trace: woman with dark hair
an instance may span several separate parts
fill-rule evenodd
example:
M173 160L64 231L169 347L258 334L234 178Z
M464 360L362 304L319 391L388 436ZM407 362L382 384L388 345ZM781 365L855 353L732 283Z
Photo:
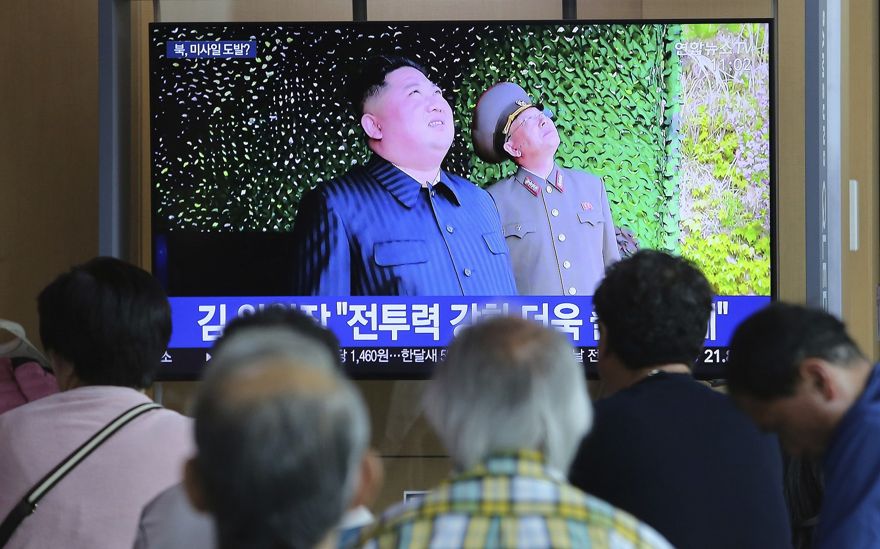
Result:
M40 335L62 392L33 401L0 416L0 537L11 532L7 548L27 547L106 548L131 547L141 508L157 494L181 479L183 462L192 454L191 420L153 404L143 391L153 381L171 334L170 306L161 286L148 272L113 258L96 258L57 277L38 297ZM85 457L45 492L36 487L71 456ZM83 446L111 424L119 428L94 448Z

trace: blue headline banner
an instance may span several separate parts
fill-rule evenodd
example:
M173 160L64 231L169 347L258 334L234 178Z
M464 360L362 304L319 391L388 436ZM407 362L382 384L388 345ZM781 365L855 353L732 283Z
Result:
M168 41L166 48L166 57L172 59L190 58L194 59L207 58L221 58L225 59L244 58L255 58L257 54L257 41Z
M175 297L171 299L173 331L169 348L209 348L222 333L223 328L232 318L274 306L300 309L334 332L343 347L445 347L458 330L480 319L501 314L527 318L557 329L566 334L575 347L592 347L597 345L598 328L591 297L559 297L525 296L499 298L435 297ZM771 298L764 296L720 296L715 298L706 336L706 347L726 347L736 326L749 315L768 304Z

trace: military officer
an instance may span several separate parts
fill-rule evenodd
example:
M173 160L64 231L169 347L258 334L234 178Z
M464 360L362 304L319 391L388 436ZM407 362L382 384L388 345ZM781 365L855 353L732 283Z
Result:
M606 267L619 259L615 230L604 185L598 176L581 171L561 167L554 160L560 141L558 131L547 113L518 85L510 82L501 82L487 89L479 99L474 113L472 134L475 153L485 161L496 164L510 159L519 167L513 176L495 183L488 189L500 213L503 232L510 251L518 292L524 295L591 295L603 277Z

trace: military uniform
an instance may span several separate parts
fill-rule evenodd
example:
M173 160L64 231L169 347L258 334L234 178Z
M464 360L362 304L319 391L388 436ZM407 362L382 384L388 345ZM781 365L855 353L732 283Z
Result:
M619 259L614 226L604 186L597 176L580 171L555 166L547 181L520 167L513 177L497 182L488 189L500 213L503 231L510 253L518 292L523 295L591 295L602 278L606 267Z
M518 292L523 295L592 295L604 275L605 267L620 259L615 230L605 189L600 178L591 174L554 165L546 180L520 167L514 176L497 182L488 189L500 214L503 231L510 253ZM535 104L521 87L511 82L502 82L491 87L479 98L474 114L472 136L475 152L484 161L498 163L511 159L503 147L516 118L530 108L544 109L541 105Z

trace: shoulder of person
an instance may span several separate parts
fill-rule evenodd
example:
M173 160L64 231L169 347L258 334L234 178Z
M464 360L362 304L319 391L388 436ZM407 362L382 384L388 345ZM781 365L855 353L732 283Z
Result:
M613 505L602 499L582 491L576 487L569 485L570 489L578 492L584 507L591 511L590 516L594 527L606 526L624 537L633 538L634 547L638 547L650 549L672 549L672 545L654 528L628 512Z
M486 187L487 192L494 197L497 197L509 193L515 189L518 184L513 175L495 182Z
M594 426L593 430L597 433L603 433L610 427L612 432L620 422L626 423L632 419L641 421L645 413L645 408L637 394L631 394L624 390L608 397L597 400L594 404Z
M158 417L165 421L176 423L188 426L193 424L193 418L180 413L177 411L164 407L155 411Z
M318 183L313 187L305 190L300 201L301 204L322 204L339 206L354 198L357 203L363 198L362 190L376 183L363 166L355 166L344 174Z
M421 500L412 500L410 501L402 501L394 504L384 511L374 523L365 526L361 531L356 547L370 547L380 540L383 540L382 546L388 541L389 537L394 538L398 529L403 525L416 518L419 509L421 505Z
M468 189L475 189L482 190L477 184L470 180L465 177L460 176L448 171L442 171L456 187L464 187Z

